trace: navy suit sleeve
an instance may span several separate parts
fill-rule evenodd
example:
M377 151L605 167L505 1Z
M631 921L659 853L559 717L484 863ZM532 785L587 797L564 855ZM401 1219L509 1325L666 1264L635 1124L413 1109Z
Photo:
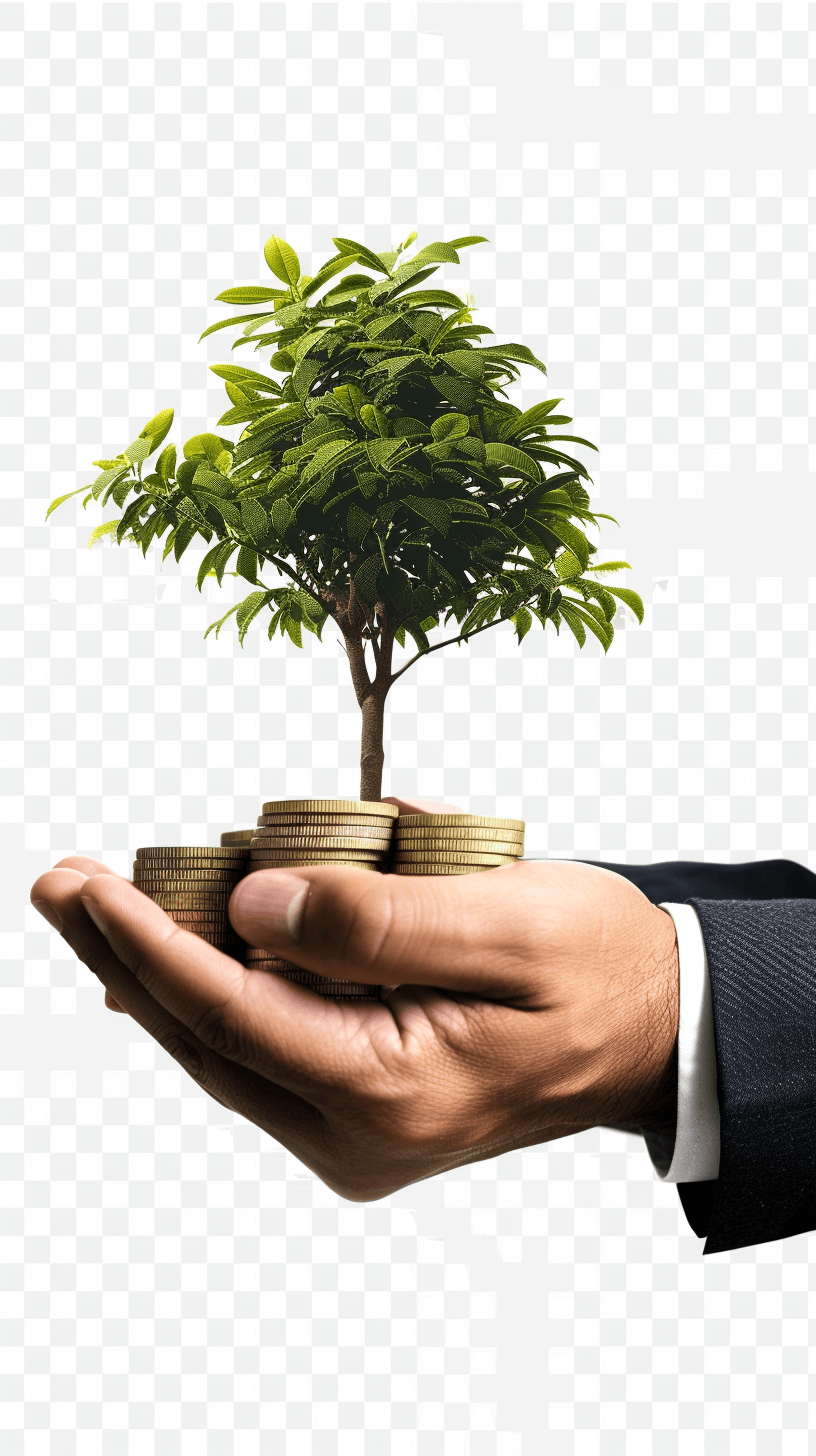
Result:
M705 1253L715 1253L778 1239L816 1228L816 901L808 899L753 901L711 901L696 898L691 901L701 921L710 971L717 1062L721 1145L719 1178L712 1184L684 1185L681 1195L692 1225L707 1233Z
M689 901L700 917L710 970L721 1124L721 1156L718 1180L678 1185L678 1193L693 1231L706 1239L705 1254L763 1243L816 1229L816 876L795 862L777 860L737 866L682 862L642 866L603 865L636 883L653 902Z

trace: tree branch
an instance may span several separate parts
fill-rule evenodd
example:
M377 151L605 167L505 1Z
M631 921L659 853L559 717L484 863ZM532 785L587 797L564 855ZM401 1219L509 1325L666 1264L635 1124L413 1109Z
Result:
M273 556L265 555L263 559L280 571L288 575L302 591L303 590L314 599L323 611L327 610L325 602L308 584L303 581L296 571L289 567L287 563Z
M392 675L390 681L391 685L419 660L444 647L458 643L466 643L474 636L493 627L499 625L495 620L475 629L464 637L460 635L432 645L427 650L417 652L398 672Z

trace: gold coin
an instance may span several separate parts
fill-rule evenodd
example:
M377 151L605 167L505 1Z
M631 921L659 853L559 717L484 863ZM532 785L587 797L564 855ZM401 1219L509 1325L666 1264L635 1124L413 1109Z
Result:
M273 867L282 863L350 863L375 864L385 863L384 858L378 855L369 855L359 851L286 851L272 852L252 857L250 872L258 867Z
M308 858L301 856L294 855L283 859L268 859L252 862L250 873L268 869L279 869L316 866L327 867L351 867L367 871L380 872L381 866L384 862L365 859L353 859L348 856L344 856L337 858L318 857L312 856Z
M138 869L134 871L134 884L165 884L169 888L194 888L225 887L233 887L243 876L243 869L240 874L232 875L217 871L198 871L193 869L163 872L139 871Z
M420 850L428 853L467 852L494 853L519 858L525 853L523 844L511 841L468 839L462 839L438 841L431 837L396 842L393 847L396 854Z
M229 869L240 872L246 862L249 851L249 843L245 850L231 859L212 859L207 855L173 855L173 858L160 859L151 855L141 855L141 859L134 859L134 865L138 865L142 869Z
M168 909L167 914L172 920L182 928L198 932L205 931L209 933L224 935L234 934L231 923L226 915L208 917L206 912L182 912Z
M253 840L251 852L274 850L292 851L337 850L364 850L371 853L384 854L390 847L390 839L370 839L347 836L317 836L306 838L298 835L289 837L273 835Z
M239 953L242 949L242 943L237 936L226 934L219 931L215 932L184 925L180 926L208 943L231 953Z
M302 813L296 814L262 814L258 816L258 826L291 825L318 829L326 825L339 825L345 827L364 827L376 828L383 832L390 832L393 819L384 820L383 816L343 813L332 814L328 813Z
M224 900L223 906L218 906L213 910L173 910L173 919L198 920L209 920L213 923L217 921L222 925L229 925L229 911L227 911L227 901Z
M511 829L524 832L526 823L520 820L461 814L411 814L399 816L397 828L420 826L434 827L439 826L490 827L498 829Z
M420 850L414 851L401 851L395 858L395 863L425 863L486 865L490 866L516 862L519 856L471 851L456 852L452 851L439 852Z
M247 862L249 846L247 850L240 859L230 860L214 860L189 856L179 856L173 859L156 859L144 857L134 861L134 868L147 871L162 872L173 870L216 870L240 875Z
M263 814L312 812L342 814L358 813L391 819L396 818L399 812L397 806L376 801L359 801L323 799L313 800L289 800L265 802L262 807Z
M394 842L420 837L430 836L441 841L459 838L495 839L523 843L525 835L523 830L498 829L481 826L426 826L420 825L403 827L401 821L394 827Z
M226 906L229 899L229 893L221 894L211 891L166 891L157 890L143 892L163 909L199 909L203 910L218 909Z
M351 837L378 840L390 843L391 839L390 825L386 826L381 820L379 825L335 824L311 824L307 825L289 824L274 824L258 826L255 838L290 838L307 839L329 837L336 837L344 839Z
M182 846L176 847L152 846L137 849L136 856L137 860L148 859L175 859L179 857L189 857L209 859L219 862L226 860L240 859L242 851L239 847L234 848L221 846Z
M390 845L376 841L352 838L342 839L326 836L325 839L304 841L297 837L290 839L280 839L276 837L254 839L251 846L250 858L258 855L303 853L319 853L363 855L367 857L384 858L387 854Z
M416 863L403 863L392 866L391 873L399 875L430 875L434 876L447 875L464 875L488 871L493 866L462 866Z
M255 829L246 829L244 830L226 831L220 835L221 847L246 846L255 833Z

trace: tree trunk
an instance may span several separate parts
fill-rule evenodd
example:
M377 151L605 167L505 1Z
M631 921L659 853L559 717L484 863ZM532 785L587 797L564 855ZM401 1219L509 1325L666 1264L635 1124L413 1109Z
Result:
M393 632L386 622L380 629L379 640L371 645L375 661L375 671L372 679L366 663L366 641L340 619L345 642L353 685L362 716L360 768L360 798L364 801L376 802L382 798L382 774L384 762L383 732L385 703L392 681L391 670L394 638Z
M384 761L383 735L385 694L378 692L375 688L364 701L360 708L362 712L360 798L364 801L380 801L382 794L382 776Z

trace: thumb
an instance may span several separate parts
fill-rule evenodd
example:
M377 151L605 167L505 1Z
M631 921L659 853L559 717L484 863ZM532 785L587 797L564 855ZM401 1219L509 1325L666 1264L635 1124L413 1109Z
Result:
M239 882L230 899L230 919L237 933L252 946L268 949L322 976L391 985L418 984L495 996L518 991L520 966L527 963L527 938L533 943L530 893L529 864L517 863L476 875L405 878L394 875L375 875L352 868L324 867L256 871Z

